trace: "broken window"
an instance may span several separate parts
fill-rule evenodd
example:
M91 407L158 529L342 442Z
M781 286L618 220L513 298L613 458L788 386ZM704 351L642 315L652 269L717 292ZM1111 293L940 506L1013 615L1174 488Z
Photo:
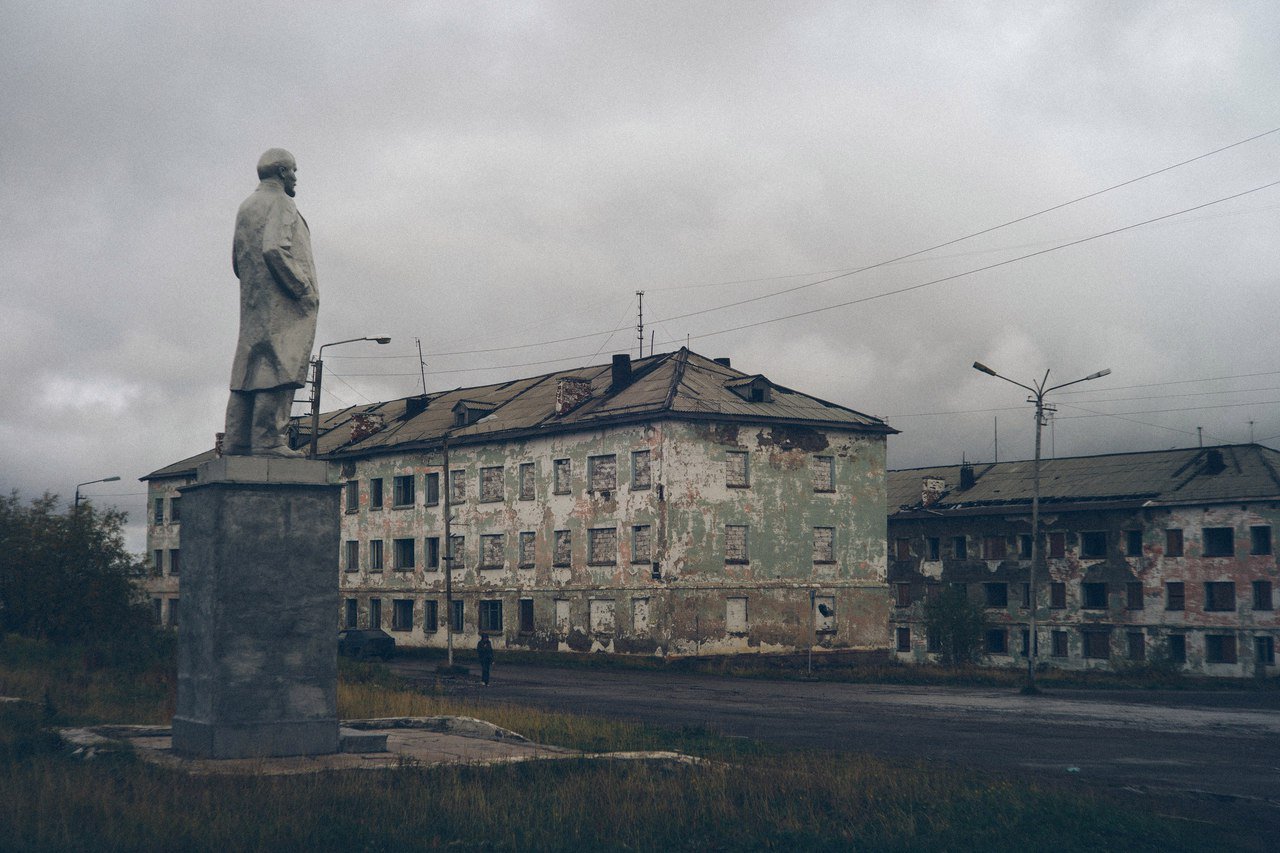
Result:
M725 525L725 559L726 563L744 564L748 562L748 525Z
M1204 610L1209 611L1236 611L1236 591L1234 582L1204 582L1205 601Z
M967 541L965 536L957 536L952 538L952 546L953 556L957 559L967 559Z
M1183 531L1180 529L1166 529L1166 534L1165 557L1183 557Z
M1138 529L1125 531L1125 553L1127 557L1138 557L1142 556L1143 551L1142 530Z
M835 564L834 547L834 527L814 527L813 532L813 562L817 564Z
M556 459L553 463L553 492L556 494L568 494L571 489L571 460L567 459Z
M1065 557L1066 545L1066 536L1065 532L1051 532L1048 536L1048 558L1061 558Z
M992 628L985 631L985 650L987 654L996 655L1008 655L1007 633L1007 629L1003 628Z
M349 480L344 484L345 508L345 512L350 513L358 512L359 485L357 480Z
M384 501L383 490L383 478L374 478L369 481L369 508L372 510L379 510L383 508Z
M1232 664L1237 663L1237 643L1235 634L1205 634L1205 659L1207 663Z
M1050 582L1050 608L1055 609L1062 609L1066 607L1066 585L1062 582Z
M392 620L391 631L412 631L413 623L413 599L393 599Z
M456 634L464 633L465 629L465 605L463 599L453 599L451 603L452 608L451 617L451 631Z
M554 535L553 566L558 567L569 567L571 563L572 542L571 531L567 530L555 530Z
M632 549L631 562L636 563L647 563L652 560L651 543L650 535L651 529L650 525L634 525L632 529Z
M180 497L174 497L169 499L169 519L171 524L179 523L181 519L180 504ZM1270 553L1269 549L1266 553Z
M1080 551L1079 556L1083 559L1097 559L1106 557L1107 544L1105 531L1085 531L1080 534Z
M1275 661L1275 657L1274 638L1270 636L1257 636L1255 639L1255 658L1257 663L1263 665L1274 665Z
M589 565L615 565L617 561L617 533L616 528L594 528L588 530L588 537Z
M436 536L428 537L424 540L426 549L425 558L425 568L429 570L438 570L440 566L440 537Z
M425 504L429 506L434 506L439 504L440 500L440 475L437 471L425 474Z
M1082 638L1083 656L1087 659L1106 659L1110 657L1110 632L1095 630L1082 630Z
M1252 582L1252 589L1253 609L1256 611L1269 611L1273 609L1273 599L1272 582L1265 580L1260 580Z
M646 597L632 599L633 623L633 633L640 635L648 633L649 629L649 599Z
M815 618L815 629L817 633L835 633L837 629L836 622L835 597L828 595L816 595L814 599Z
M412 570L415 566L415 540L411 538L393 539L393 569L397 571L405 571Z
M1226 557L1234 555L1234 529L1229 527L1202 528L1203 556L1208 557Z
M450 568L457 570L465 569L465 535L450 535L448 543L449 550L447 556L451 560Z
M1176 634L1168 636L1167 641L1168 656L1170 661L1176 663L1186 663L1186 647L1185 636L1180 634Z
M369 541L369 567L370 571L382 571L384 566L384 555L383 540L379 539L375 539Z
M651 453L648 449L631 452L632 468L631 488L635 490L651 488Z
M749 457L746 451L727 451L726 456L726 463L725 467L726 477L726 486L730 488L749 488Z
M164 551L161 549L155 549L153 552L153 575L158 576L162 575L164 564Z
M815 492L831 492L835 490L835 478L834 474L835 460L834 456L815 456L812 460L812 470L813 488Z
M352 598L347 598L344 602L344 614L343 627L350 629L356 628L358 623L358 604L356 599Z
M1128 610L1140 610L1144 609L1144 590L1142 582L1128 582L1126 585L1126 606Z
M345 553L344 558L345 570L348 572L355 572L359 570L359 544L357 540L347 540L345 543Z
M504 566L504 534L483 534L480 538L480 569L498 569Z
M479 632L484 633L501 633L503 629L502 600L483 600L479 602L478 616L479 620Z
M382 602L380 598L371 598L369 604L369 627L372 629L380 629L382 625L382 613L381 608Z
M901 608L911 607L912 603L911 583L895 583L895 606Z
M1139 631L1128 632L1126 636L1127 645L1128 659L1132 661L1140 661L1145 660L1145 634Z
M1028 560L1032 558L1033 537L1029 534L1020 534L1018 539L1019 543L1019 559Z
M1007 583L1001 582L989 582L983 584L986 606L990 608L1005 608L1008 604L1008 600Z
M911 558L910 549L911 540L908 538L896 538L894 545L894 559L901 561L908 560Z
M491 467L481 467L480 472L480 481L479 485L480 491L479 500L483 502L493 502L502 501L504 496L504 469L501 465Z
M591 492L611 492L616 490L617 486L616 455L611 454L588 457L588 474Z
M415 499L415 475L394 476L393 483L393 507L399 507L411 506Z
M900 626L896 628L896 650L899 652L911 652L911 635L910 628L905 626Z
M1106 609L1108 605L1107 596L1107 584L1102 582L1086 582L1081 584L1082 594L1082 607L1088 609Z
M732 634L746 634L748 629L747 599L743 597L728 597L726 601L726 632Z
M434 633L439 630L438 613L438 604L437 600L432 599L424 601L423 627L424 633Z
M570 622L570 604L569 600L563 599L555 599L555 608L556 630L561 637L567 636L571 627Z
M518 563L520 568L532 568L535 564L535 532L531 531L524 531L519 533L519 552Z
M1062 630L1055 630L1051 632L1051 656L1056 657L1065 658L1069 656L1069 644L1067 632Z
M593 633L612 635L615 631L615 604L614 600L592 599L589 603L590 628Z
M1004 560L1006 556L1006 539L1002 536L985 536L982 543L983 555L983 559L988 560Z
M465 470L459 469L449 471L450 502L455 505L465 502L466 498L466 485Z
M535 499L535 467L533 462L521 463L518 470L519 474L519 500L531 500Z
M533 633L535 629L534 610L534 600L531 598L523 598L519 600L518 629L520 633L528 634Z
M153 523L156 525L162 525L164 522L164 499L158 497L153 499Z
M1270 555L1272 551L1271 526L1253 526L1250 528L1251 538L1251 549L1250 553L1253 555ZM171 514L171 521L176 519L173 519Z
M1181 611L1185 609L1185 586L1183 582L1168 582L1165 584L1166 600L1166 605L1165 609L1168 611Z
M926 540L926 545L929 561L936 561L940 560L940 539L937 537L928 537Z
M180 574L180 549L169 549L169 573L171 576Z

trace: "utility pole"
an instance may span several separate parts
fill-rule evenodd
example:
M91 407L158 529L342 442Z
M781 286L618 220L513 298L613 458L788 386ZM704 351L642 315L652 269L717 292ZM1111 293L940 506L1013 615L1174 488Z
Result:
M636 294L638 298L638 315L637 334L639 345L639 357L644 358L643 351L644 340L643 335L644 330L643 315L643 302L644 290L637 290Z
M1029 638L1027 654L1027 683L1021 691L1026 694L1039 693L1035 683L1035 668L1038 650L1037 622L1038 608L1037 570L1042 551L1039 519L1042 431L1046 409L1053 411L1053 406L1046 406L1044 399L1046 394L1060 388L1106 376L1111 372L1109 368L1082 378L1046 388L1050 371L1046 370L1041 380L1034 385L1027 385L1008 378L977 361L972 364L974 369L1016 385L1031 392L1027 401L1035 404L1035 452L1033 466L1032 527L1032 549L1029 576L1030 603L1029 612Z
M1197 430L1198 447L1203 447L1203 443L1202 426L1197 426L1196 430Z
M415 342L417 346L419 360L423 394L427 394L427 388L425 378L425 368L426 364L423 358L420 338L415 338Z

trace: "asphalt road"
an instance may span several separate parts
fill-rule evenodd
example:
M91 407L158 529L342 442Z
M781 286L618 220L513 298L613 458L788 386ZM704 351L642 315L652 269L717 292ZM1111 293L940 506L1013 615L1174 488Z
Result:
M488 689L473 678L448 683L445 690L484 702L513 702L582 714L611 716L669 726L705 725L723 733L807 748L866 752L891 759L947 764L999 773L1024 774L1049 781L1117 789L1158 800L1176 799L1191 804L1190 812L1216 819L1245 820L1280 843L1280 692L1241 692L1056 690L1029 698L1007 689L898 686L745 679L695 674L560 668L497 663ZM436 661L398 660L392 668L406 676L433 680Z

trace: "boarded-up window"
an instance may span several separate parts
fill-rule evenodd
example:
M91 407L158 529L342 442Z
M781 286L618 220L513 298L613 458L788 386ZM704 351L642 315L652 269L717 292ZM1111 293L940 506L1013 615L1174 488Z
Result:
M749 461L748 453L744 451L729 451L726 456L726 485L731 488L745 488L749 486Z
M553 566L560 567L567 567L571 565L572 542L571 532L568 530L555 530L554 537Z
M726 599L726 632L733 634L745 634L748 630L747 598L743 597L731 597Z
M589 564L594 565L614 565L617 561L617 532L615 528L588 529Z
M526 531L519 534L519 567L524 568L534 567L535 563L535 533L531 531Z
M450 483L450 501L455 504L464 502L466 498L466 488L465 471L460 469L451 471L449 475Z
M813 562L827 564L835 562L834 553L834 527L814 527L813 532Z
M570 602L565 599L557 599L555 602L555 608L556 630L562 636L566 636L569 632L571 626L570 617Z
M651 487L651 458L649 449L632 452L632 474L631 489L647 489Z
M480 536L481 542L481 548L480 567L485 569L502 568L504 561L504 534L485 534Z
M375 539L369 541L369 567L370 571L382 571L384 567L384 544L382 539Z
M834 474L835 460L833 456L815 456L812 460L812 467L813 487L815 492L829 492L834 491L835 478Z
M590 488L592 492L613 491L617 489L617 468L616 455L609 455L593 456L588 458L588 473L590 481Z
M465 535L455 535L449 537L449 555L452 559L452 563L451 568L456 570L465 568Z
M557 494L569 494L571 486L571 460L567 459L558 459L553 461L553 491Z
M650 525L637 525L632 527L632 551L631 562L636 563L646 563L651 561L651 554Z
M911 583L895 583L895 606L901 608L910 607L912 604Z
M725 559L727 563L748 563L748 525L725 525Z
M535 497L535 472L534 463L529 462L527 463L521 463L519 467L519 500L533 500Z
M1166 529L1166 535L1165 556L1170 557L1183 557L1183 531L1180 529Z
M1051 532L1048 537L1048 558L1062 558L1065 556L1066 536L1064 532Z
M501 501L504 496L504 469L501 465L492 467L484 467L480 469L480 501L485 502L492 502Z
M598 634L613 634L615 630L615 602L611 600L593 599L589 603L590 626L592 632Z
M633 630L634 634L646 634L649 629L649 598L634 598L632 602Z
M814 617L815 630L819 633L836 633L836 625L835 596L816 595L814 601L815 610Z

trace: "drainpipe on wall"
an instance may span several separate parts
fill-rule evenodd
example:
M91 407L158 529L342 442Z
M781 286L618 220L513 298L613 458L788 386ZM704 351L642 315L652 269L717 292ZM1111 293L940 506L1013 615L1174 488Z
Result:
M454 557L452 551L451 522L452 507L451 500L451 482L448 439L447 434L442 443L443 468L442 483L444 515L446 602L447 663L451 668L454 662L453 649L454 651L452 616L452 565Z

